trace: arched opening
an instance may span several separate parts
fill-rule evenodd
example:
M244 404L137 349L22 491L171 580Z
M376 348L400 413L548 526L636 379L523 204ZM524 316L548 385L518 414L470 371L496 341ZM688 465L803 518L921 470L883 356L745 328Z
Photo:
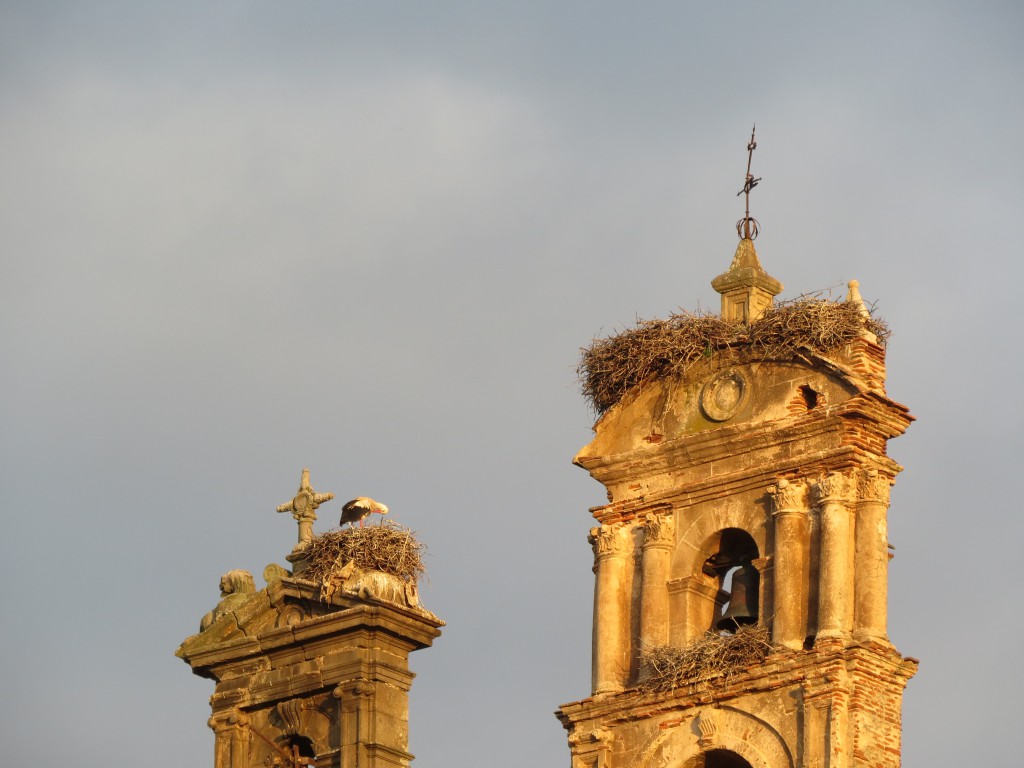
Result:
M759 599L760 585L759 573L753 562L759 555L756 542L747 532L737 528L727 528L720 532L718 551L703 563L703 574L717 579L719 589L717 595L710 629L731 632L736 631L740 626L757 624L760 613Z
M707 752L702 755L703 761L698 763L698 768L752 768L751 764L737 753L723 749L714 749Z
M305 766L315 766L315 750L312 740L306 737L298 735L293 735L278 742L278 746L283 753L288 755L291 759L284 760L281 754L273 755L273 765L282 768L301 768Z

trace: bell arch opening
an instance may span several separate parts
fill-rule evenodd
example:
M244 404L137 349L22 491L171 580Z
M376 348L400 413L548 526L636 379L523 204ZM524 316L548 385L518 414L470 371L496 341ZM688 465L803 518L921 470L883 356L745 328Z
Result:
M702 573L716 580L718 589L715 597L710 629L715 631L735 632L739 627L758 623L760 615L760 575L753 561L759 557L757 544L749 533L739 528L726 528L718 533L717 551L703 562Z
M750 762L739 754L730 750L721 748L716 748L697 754L685 762L683 768L753 768Z
M713 749L698 756L698 761L695 763L694 768L753 768L750 763L737 753L724 749Z
M282 755L273 755L273 765L283 768L303 768L307 766L315 765L316 753L314 743L310 738L299 735L293 735L279 741L279 747L282 752L290 756L291 760L282 760Z

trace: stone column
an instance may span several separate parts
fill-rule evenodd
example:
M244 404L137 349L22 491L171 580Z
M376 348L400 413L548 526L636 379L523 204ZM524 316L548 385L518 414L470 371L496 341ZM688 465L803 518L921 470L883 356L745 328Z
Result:
M619 523L592 528L588 539L594 547L595 595L594 600L592 681L594 694L610 693L623 690L630 666L628 635L629 630L628 595L625 588L628 568L626 526Z
M887 579L888 557L887 516L891 479L873 470L866 470L859 475L856 529L855 564L856 570L854 636L858 639L875 639L887 643Z
M783 479L768 490L774 501L774 534L775 550L773 576L774 619L772 623L772 638L775 643L794 649L801 649L807 633L807 559L809 536L806 503L805 484L801 481L793 483Z
M651 513L646 516L643 526L644 538L642 549L642 578L640 602L640 627L641 649L668 644L669 638L668 580L670 574L672 550L674 542L672 513Z
M837 472L830 472L816 481L815 490L820 510L821 530L819 584L818 639L844 638L849 636L853 626L854 558L854 543L852 527L852 515L849 504L850 478Z

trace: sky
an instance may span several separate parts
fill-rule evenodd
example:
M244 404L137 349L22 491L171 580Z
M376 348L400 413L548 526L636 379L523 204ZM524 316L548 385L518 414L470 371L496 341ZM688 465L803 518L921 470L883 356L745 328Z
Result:
M142 755L153 766L212 765L208 680L194 677L173 651L216 603L221 573L283 562L295 539L294 521L273 511L293 495L305 466L316 490L339 497L322 508L316 531L331 529L344 499L371 494L428 547L423 603L448 623L434 647L412 655L410 746L419 768L565 766L569 750L553 709L589 694L592 591L589 508L604 502L603 488L570 460L590 438L594 415L578 392L578 349L639 319L719 305L710 282L732 259L750 126L758 124L752 213L762 226L757 253L789 298L858 281L890 328L888 392L919 419L888 451L905 469L892 492L889 634L899 650L922 661L904 699L904 765L1017 764L1023 618L1016 596L1024 521L1013 488L1022 456L1021 266L1015 229L1022 215L1024 10L1017 2L798 3L594 2L50 2L0 2L0 481L3 492L0 740L7 764L105 766Z

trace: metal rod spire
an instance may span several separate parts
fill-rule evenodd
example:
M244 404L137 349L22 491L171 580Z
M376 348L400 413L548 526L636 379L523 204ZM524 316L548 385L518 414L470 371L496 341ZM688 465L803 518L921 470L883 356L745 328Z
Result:
M757 146L755 138L756 124L752 128L751 138L747 146L748 152L748 162L744 185L737 195L745 195L745 216L737 222L737 234L742 239L755 239L759 233L759 223L750 216L750 207L749 202L751 190L761 181L761 177L755 178L751 173L752 155Z

